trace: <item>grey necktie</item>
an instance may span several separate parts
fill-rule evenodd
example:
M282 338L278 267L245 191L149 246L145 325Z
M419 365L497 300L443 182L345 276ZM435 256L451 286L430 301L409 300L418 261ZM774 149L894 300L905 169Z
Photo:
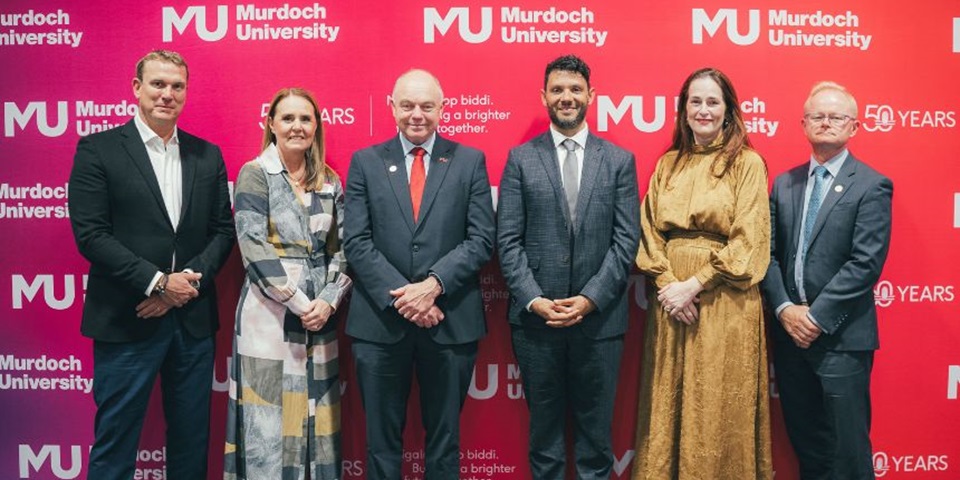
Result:
M826 168L822 166L818 166L814 168L813 174L815 178L812 192L809 201L805 218L804 229L804 240L803 253L805 257L810 243L814 225L824 197L823 187L825 183L825 178L828 172Z
M562 169L563 183L566 198L570 212L571 224L574 224L576 220L576 209L578 194L578 173L576 152L577 144L573 139L567 139L563 140L562 145L566 150L566 156L565 156Z

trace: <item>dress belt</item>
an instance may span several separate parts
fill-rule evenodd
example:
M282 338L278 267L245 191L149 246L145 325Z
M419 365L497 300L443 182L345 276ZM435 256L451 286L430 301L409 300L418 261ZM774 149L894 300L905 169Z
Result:
M727 236L705 231L677 230L671 230L665 233L666 238L670 240L682 238L687 239L699 239L701 238L725 244L729 241Z

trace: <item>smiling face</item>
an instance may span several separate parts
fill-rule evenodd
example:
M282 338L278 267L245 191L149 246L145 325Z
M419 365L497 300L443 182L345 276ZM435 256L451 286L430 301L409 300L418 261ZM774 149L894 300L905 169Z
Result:
M168 138L183 108L186 99L187 77L187 72L185 67L158 60L150 60L143 63L142 78L134 78L132 83L134 94L138 100L140 114L145 123L161 137Z
M689 85L686 106L686 120L693 133L695 142L700 145L708 145L715 140L722 130L727 108L723 99L723 93L719 84L707 75L693 80Z
M305 98L295 95L291 95L284 98L277 103L273 117L269 118L268 124L275 137L275 142L282 155L291 154L297 154L301 156L313 145L317 126L317 118L312 104Z
M594 90L590 88L586 79L580 73L563 70L555 70L549 74L545 88L541 91L542 103L546 107L552 123L559 132L567 136L571 136L582 129L587 111L587 106L593 103L594 95Z
M443 94L435 77L425 71L415 70L404 74L396 82L391 101L391 106L398 129L409 141L416 145L420 145L427 141L436 130L438 125L443 105Z

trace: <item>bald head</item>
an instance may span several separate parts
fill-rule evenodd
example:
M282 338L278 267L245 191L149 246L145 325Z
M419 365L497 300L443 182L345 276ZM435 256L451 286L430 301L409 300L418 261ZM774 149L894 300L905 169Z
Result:
M422 144L430 138L436 130L442 109L443 103L443 96L440 84L436 77L425 70L413 69L401 75L396 81L391 100L391 106L399 131L410 141L416 145Z

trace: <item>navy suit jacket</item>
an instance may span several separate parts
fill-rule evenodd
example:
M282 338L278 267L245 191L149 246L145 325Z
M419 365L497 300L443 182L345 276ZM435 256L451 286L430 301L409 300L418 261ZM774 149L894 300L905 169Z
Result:
M478 150L449 141L437 135L425 184L418 222L414 222L403 148L398 137L357 152L352 157L347 180L344 220L344 250L355 280L346 331L350 336L364 340L390 344L400 341L412 324L401 316L392 305L394 298L387 292L412 282L423 281L432 271L443 281L444 293L435 301L446 317L442 322L429 330L430 337L439 344L462 344L478 340L485 335L484 309L479 283L479 271L492 255L495 227L490 186L483 153Z
M72 228L79 251L91 264L89 274L81 330L84 335L101 341L118 342L142 340L150 337L159 327L160 319L141 319L136 316L136 305L145 299L144 292L157 271L170 271L172 258L177 254L173 271L189 269L202 274L199 297L168 313L181 321L191 335L200 338L212 335L218 327L217 303L214 279L234 245L234 230L225 165L219 148L182 130L178 131L182 169L182 202L180 219L175 231L166 210L157 178L135 123L131 120L120 127L81 138L78 145L69 182L69 208Z
M879 344L873 288L881 273L889 248L891 225L892 181L850 154L842 166L823 202L812 231L810 244L804 261L803 284L811 314L825 331L815 342L829 350L865 351L878 349ZM769 307L775 308L786 302L801 304L795 278L795 264L803 212L804 193L809 176L809 163L805 163L780 175L775 179L771 196L771 217L772 221L771 260L767 274L761 285ZM778 320L774 321L774 336L779 341L792 341Z
M552 299L565 298L581 294L591 299L597 307L578 325L589 338L600 339L622 334L627 330L628 316L626 290L629 272L639 244L639 202L635 162L632 154L590 133L586 142L576 213L576 223L571 225L571 217L565 195L555 146L549 131L511 150L501 179L498 207L498 247L501 269L510 291L509 320L513 324L525 327L547 328L542 318L526 310L526 305L538 295Z

